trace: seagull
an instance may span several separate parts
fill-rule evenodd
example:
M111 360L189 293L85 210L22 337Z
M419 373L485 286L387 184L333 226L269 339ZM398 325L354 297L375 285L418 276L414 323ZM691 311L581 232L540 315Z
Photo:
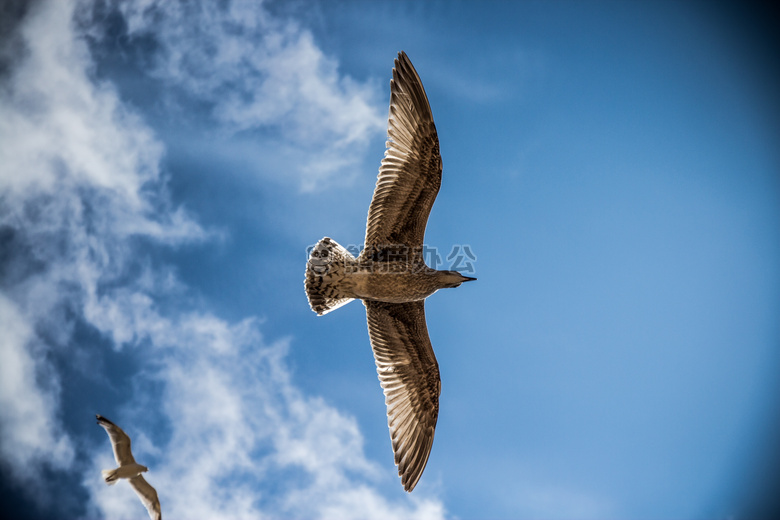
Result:
M455 271L432 269L426 265L423 255L423 242L427 220L441 184L442 164L437 133L428 99L419 76L407 55L402 50L394 63L388 122L388 140L368 214L364 248L357 258L329 237L325 237L311 249L307 264L304 284L310 308L320 316L357 299L361 299L366 309L368 330L380 383L384 393L394 458L403 487L409 493L415 488L427 463L431 451L438 415L441 384L439 370L427 330L423 300L439 289L459 287L463 282L474 280Z
M146 508L151 520L161 520L161 510L157 492L144 478L141 473L149 471L147 467L136 463L131 451L131 441L128 435L118 426L100 414L96 415L97 423L104 428L111 440L115 459L119 467L112 470L103 470L102 475L107 485L114 485L120 479L127 479Z

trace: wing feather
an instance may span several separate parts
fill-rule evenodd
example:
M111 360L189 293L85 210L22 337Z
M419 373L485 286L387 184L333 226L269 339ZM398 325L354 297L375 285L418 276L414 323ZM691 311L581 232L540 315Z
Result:
M438 402L441 386L438 365L431 345L426 326L423 301L397 304L365 300L369 333L380 382L386 397L388 423L395 459L404 488L408 491L414 489L427 463L431 449L438 415Z
M100 415L96 415L98 424L103 427L109 436L111 441L115 460L119 466L136 463L131 451L131 441L128 435L118 426L106 418Z
M133 488L146 508L149 515L152 520L162 520L160 504L156 490L146 481L142 475L139 475L129 480L130 484Z
M361 256L365 257L386 246L404 245L414 249L422 246L428 218L441 184L442 165L437 134L428 100L419 76L405 53L401 51L395 61L391 83L391 95L389 112L387 149L381 164L373 197L369 208L364 252Z

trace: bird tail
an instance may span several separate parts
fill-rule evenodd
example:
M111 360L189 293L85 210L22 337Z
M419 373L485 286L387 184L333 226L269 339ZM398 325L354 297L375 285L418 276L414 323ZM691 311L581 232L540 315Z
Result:
M117 468L112 470L102 470L102 474L103 478L107 485L114 485L118 481L117 472Z
M356 267L357 262L354 256L346 249L326 236L316 244L311 250L306 269L305 287L308 301L312 310L319 315L323 315L344 305L354 299L353 292L349 290L349 283L346 279L346 274Z

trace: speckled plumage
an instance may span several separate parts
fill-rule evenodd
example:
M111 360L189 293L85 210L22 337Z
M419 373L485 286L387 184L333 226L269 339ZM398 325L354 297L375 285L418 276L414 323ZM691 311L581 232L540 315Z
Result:
M454 271L439 271L429 268L424 262L422 248L427 220L441 184L442 165L438 139L429 103L420 79L406 54L401 51L395 61L391 86L387 149L381 164L374 194L369 208L364 249L357 258L328 237L323 238L311 251L307 265L305 285L308 300L313 312L323 315L355 299L362 299L366 309L369 334L380 382L385 395L390 433L396 464L405 490L412 491L421 477L431 451L438 414L441 384L438 366L430 341L425 320L424 300L439 289L458 286L465 281L473 280Z

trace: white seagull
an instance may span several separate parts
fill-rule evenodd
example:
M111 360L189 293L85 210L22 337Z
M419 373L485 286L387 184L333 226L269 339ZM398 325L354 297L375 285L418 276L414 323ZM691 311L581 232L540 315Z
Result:
M161 510L157 492L144 478L141 473L149 471L147 467L136 463L131 451L131 441L128 435L118 426L104 417L96 414L97 423L105 429L112 443L114 457L119 467L112 470L103 470L102 475L107 485L114 485L120 479L127 479L146 508L151 520L161 520Z

